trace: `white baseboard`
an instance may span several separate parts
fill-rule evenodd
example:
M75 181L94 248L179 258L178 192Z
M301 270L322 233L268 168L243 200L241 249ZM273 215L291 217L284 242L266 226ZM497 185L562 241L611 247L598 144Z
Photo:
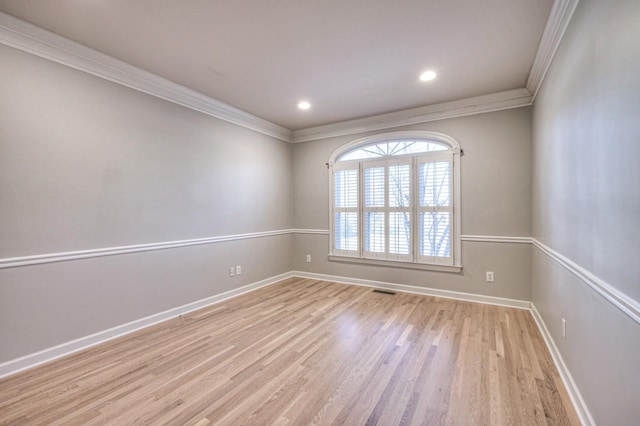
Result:
M542 318L532 302L452 291L421 287L377 281L297 271L293 271L292 275L296 277L336 282L340 283L386 289L398 291L453 299L530 310L550 352L556 367L567 390L580 420L583 425L596 425L583 398L566 365Z
M587 406L562 357L559 350L554 341L543 319L533 303L531 303L531 311L535 321L541 333L550 352L557 369L573 403L580 420L583 425L595 425L595 422L590 413Z
M282 274L200 300L155 314L68 342L0 364L0 379L36 366L111 340L195 310L200 309L272 284L291 277L291 271Z
M0 379L108 341L176 317L267 286L291 277L296 277L321 280L353 285L372 287L417 294L530 310L538 326L575 408L582 423L586 425L596 425L587 407L542 318L532 302L526 301L467 293L370 280L297 271L291 271L216 295L121 325L0 364Z
M297 277L322 280L340 283L386 289L423 295L466 301L524 309L530 309L530 302L526 301L482 295L453 291L430 288L378 281L337 276L299 271L293 271L292 275Z

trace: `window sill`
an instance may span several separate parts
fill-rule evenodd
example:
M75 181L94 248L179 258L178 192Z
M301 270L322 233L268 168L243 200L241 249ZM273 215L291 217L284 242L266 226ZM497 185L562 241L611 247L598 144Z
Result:
M431 271L456 273L460 273L462 270L462 265L446 265L428 264L389 260L371 259L347 256L329 255L328 258L331 261L350 263L365 264L371 265L393 267L407 269L411 269Z

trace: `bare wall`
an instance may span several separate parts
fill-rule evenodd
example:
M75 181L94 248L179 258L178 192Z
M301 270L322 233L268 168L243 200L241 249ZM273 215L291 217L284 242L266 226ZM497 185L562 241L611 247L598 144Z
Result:
M636 301L640 301L640 264L637 258L640 251L640 143L640 4L637 0L580 0L577 8L534 105L533 124L533 237ZM640 325L547 256L534 249L533 266L532 301L541 314L597 424L635 424L640 416L640 368ZM567 338L563 339L560 326L562 317L567 320Z
M0 47L0 258L5 258L266 231L292 228L291 152L289 144L9 47ZM198 246L0 270L0 358L1 362L290 270L291 236L286 235ZM243 276L229 279L228 266L243 264Z

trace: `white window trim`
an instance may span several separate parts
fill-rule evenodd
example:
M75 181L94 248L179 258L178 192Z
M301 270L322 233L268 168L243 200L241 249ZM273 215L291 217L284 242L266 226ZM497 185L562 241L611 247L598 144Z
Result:
M450 272L461 272L462 268L461 249L461 217L460 210L461 202L460 179L460 159L461 151L460 144L452 137L443 133L420 130L406 131L390 132L363 137L342 146L335 150L330 157L328 164L330 170L329 177L330 198L329 209L329 227L331 237L329 243L329 260L337 261L414 269ZM334 165L336 169L349 167L345 164L360 164L363 160L353 160L337 165L336 160L342 155L361 146L393 140L413 138L430 140L434 142L443 144L449 147L449 151L437 151L432 154L418 154L408 155L408 157L433 157L444 155L450 158L452 162L453 198L453 218L451 231L452 235L453 264L425 263L415 253L415 261L384 259L376 259L364 256L364 251L363 218L359 213L359 246L357 252L346 252L339 250L335 250L334 213ZM363 209L363 191L359 190L359 201L358 210ZM362 184L362 170L359 170L359 188ZM414 226L412 238L416 237L416 226ZM412 197L417 195L413 187ZM418 173L415 169L412 173Z
M362 225L360 215L358 214L358 235L357 250L345 250L333 249L335 246L335 233L334 224L336 209L333 205L335 201L335 191L333 179L334 171L345 170L356 170L359 189L361 182L361 173L357 163L353 162L354 163L342 163L332 167L330 180L333 182L330 184L331 192L330 197L332 201L332 205L330 207L330 222L331 226L330 231L331 239L332 254L348 257L358 257L362 249L361 240L360 229ZM361 206L361 195L358 188L358 203L356 207L347 207L339 208L339 211L347 213L352 212L358 213Z

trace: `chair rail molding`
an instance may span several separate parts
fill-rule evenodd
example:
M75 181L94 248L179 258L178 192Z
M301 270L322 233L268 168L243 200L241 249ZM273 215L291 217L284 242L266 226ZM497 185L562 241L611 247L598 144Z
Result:
M640 325L640 303L620 291L605 281L586 269L536 239L532 239L533 245L551 259L563 267L581 280L608 301L627 315Z
M0 259L0 269L74 260L141 252L177 248L197 245L210 244L248 239L292 234L294 230L288 229L220 236L192 239L122 246L44 254Z

